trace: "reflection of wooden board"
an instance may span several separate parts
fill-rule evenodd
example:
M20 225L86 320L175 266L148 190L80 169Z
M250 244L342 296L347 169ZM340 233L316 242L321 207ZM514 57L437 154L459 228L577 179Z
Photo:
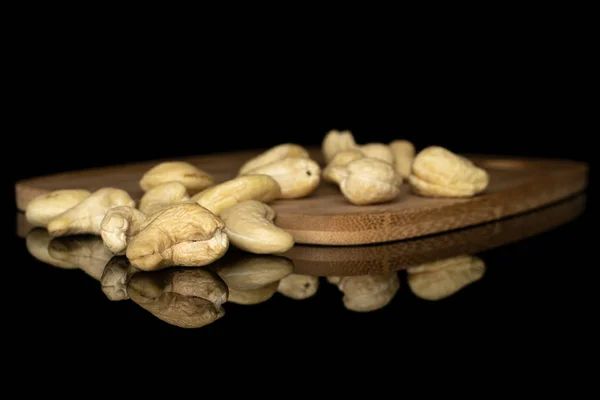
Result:
M336 186L323 182L314 193L302 199L276 201L272 205L277 212L277 224L292 234L298 243L313 244L346 245L380 243L437 233L499 219L546 205L583 190L587 184L587 165L571 161L519 159L487 156L472 156L472 160L490 173L491 179L488 189L482 194L470 199L436 199L419 197L411 193L408 184L404 185L401 196L391 203L367 206L354 206L343 197ZM16 185L16 201L18 209L23 211L30 200L39 195L55 189L82 188L93 190L108 186L126 189L137 201L143 194L138 185L139 180L143 173L159 161L141 163L70 172L20 181ZM218 182L233 178L242 164L250 158L256 155L258 151L218 154L183 159L214 175ZM311 156L323 165L322 158L318 149L311 149Z

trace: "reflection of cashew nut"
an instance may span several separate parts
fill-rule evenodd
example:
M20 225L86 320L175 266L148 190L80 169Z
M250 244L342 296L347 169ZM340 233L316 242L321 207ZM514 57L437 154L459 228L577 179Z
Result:
M155 272L139 272L132 276L127 287L127 292L131 300L163 321L182 328L198 328L210 324L224 316L225 312L221 305L228 300L228 289L224 282L214 273L207 269L182 269L178 268Z
M427 300L439 300L447 297L457 292L466 286L482 278L485 271L485 265L482 259L477 257L464 255L441 260L409 268L407 271L408 283L411 290L417 297Z
M28 203L25 214L26 220L32 225L38 227L46 227L51 220L62 213L73 207L91 195L88 190L58 190L36 197Z
M225 282L229 288L240 291L257 289L278 281L292 273L293 269L293 265L292 261L284 257L271 255L259 256L247 254L238 257L231 257L227 255L218 261L216 268L216 272Z
M138 271L134 266L133 268L125 256L115 256L106 264L101 277L101 288L105 295L112 301L117 301L129 299L127 292L127 285L131 276Z
M111 209L107 212L101 223L101 230L100 234L107 248L115 254L120 255L124 254L128 244L132 237L139 232L142 224L147 218L146 214L132 207L126 206L119 206Z
M353 311L362 312L368 312L377 310L386 306L393 298L400 287L400 282L396 272L391 272L386 274L376 275L347 276L341 277L338 283L338 287L344 294L343 302L346 308Z
M330 130L325 136L322 143L322 152L326 163L329 163L338 152L352 149L357 147L355 140L351 132L346 130L340 132L336 130Z
M195 203L189 202L175 205L160 211L148 217L142 225L140 230L131 240L126 250L126 254L133 266L142 270L150 271L176 265L181 266L203 266L211 263L223 256L228 249L229 241L223 230L225 226L222 220L206 209Z
M294 240L292 236L274 224L275 213L273 209L267 205L258 201L252 200L247 200L228 208L221 213L221 217L225 223L226 227L225 230L232 244L243 250L257 254L265 254L282 253L290 249L294 244Z
M266 285L255 289L245 290L237 290L233 288L229 288L229 297L228 302L233 303L244 305L251 305L258 304L264 302L268 300L277 292L278 282L273 282Z
M154 187L164 183L174 181L179 182L184 185L188 193L194 194L214 184L214 180L212 176L205 172L186 162L176 161L160 163L149 170L144 174L140 181L140 186L144 191L148 191Z
M83 234L89 234L100 235L101 230L100 225L105 215L111 208L119 206L127 206L134 207L135 203L126 191L114 188L102 188L93 193L88 197L73 207L52 219L48 224L48 232L53 236L61 236Z
M309 153L304 147L291 143L286 143L275 146L255 157L243 164L239 171L239 175L246 175L252 170L283 159L291 157L296 157L309 158Z
M309 298L316 294L319 286L319 277L314 276L295 274L291 274L282 279L279 283L277 291L287 297L297 300L301 300Z
M37 228L29 232L26 238L26 245L28 252L38 260L56 267L68 269L77 269L78 267L70 262L53 258L49 253L48 248L50 243L54 238L45 229Z
M104 245L103 241L97 236L73 236L71 237L65 237L55 238L49 243L48 250L49 255L55 259L76 266L95 279L100 281L104 268L113 255Z
M359 148L365 156L369 158L373 158L381 160L393 165L394 163L394 155L392 151L388 145L381 143L370 143L359 146Z
M394 161L397 172L401 175L403 179L407 179L410 175L412 169L412 165L415 155L415 148L413 144L409 141L405 140L395 140L390 142L389 146L394 156Z
M370 158L363 158L351 162L345 167L346 175L340 182L340 188L344 196L352 203L356 205L363 205L381 203L389 201L399 196L402 179L396 172L392 165L381 160Z
M157 211L168 206L186 201L190 199L185 186L181 182L174 181L170 182L167 182L153 187L144 194L139 203L139 210L148 215L152 214Z
M216 215L220 215L223 210L245 200L256 200L264 203L268 203L280 197L281 191L279 184L271 177L267 175L244 175L209 188L193 196L192 200L196 202Z

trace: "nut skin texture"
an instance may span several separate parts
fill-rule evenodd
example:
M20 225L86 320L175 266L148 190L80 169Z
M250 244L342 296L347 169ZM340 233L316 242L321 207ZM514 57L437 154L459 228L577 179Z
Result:
M352 149L357 148L355 140L351 132L347 130L343 131L331 130L326 134L322 143L322 152L326 163L329 164L335 155L339 152Z
M195 194L213 185L214 181L213 177L209 174L186 162L178 161L171 161L158 164L146 172L142 177L139 184L142 190L147 191L161 184L168 182L174 181L182 183L189 194Z
M468 285L481 279L485 272L485 265L482 259L472 256L464 255L446 259L409 268L407 271L407 280L412 292L421 299L434 301L446 298L461 290Z
M225 226L222 220L206 209L193 202L189 202L172 206L149 216L142 225L140 231L131 240L126 250L126 256L134 267L144 271L151 271L173 266L203 266L211 263L222 257L226 252L229 246L229 241L223 230Z
M228 255L219 260L219 264L215 269L216 273L223 279L229 288L240 291L255 290L279 281L289 275L293 272L293 262L285 257L268 255L256 256L247 254L231 257Z
M399 175L401 175L403 179L408 179L411 173L412 169L412 164L414 160L415 156L415 147L410 141L406 140L395 140L390 142L389 146L394 156L394 163L397 171Z
M352 203L356 205L364 205L381 203L390 201L394 199L399 195L402 182L402 178L398 175L392 165L381 160L370 158L364 158L349 163L346 167L346 172L347 176L341 181L340 188L343 195Z
M278 286L278 282L274 282L261 287L256 289L244 290L237 290L229 287L229 297L228 301L231 303L234 303L242 305L253 305L261 303L266 301L270 299L277 291Z
M141 199L139 205L139 210L148 215L152 214L168 206L190 200L186 187L180 182L172 181L155 186L146 192Z
M391 272L386 274L376 275L347 276L341 277L337 285L340 290L344 293L343 302L345 307L349 310L359 312L371 312L382 308L388 305L400 288L400 281L396 272Z
M438 146L431 146L422 150L415 158L412 167L412 173L409 178L412 190L419 195L427 197L471 197L484 191L489 183L489 175L485 170L474 165L471 161L448 150Z
M76 190L57 190L34 198L27 206L25 213L26 220L33 226L46 228L52 219L80 203L91 195L91 191L75 189Z
M281 160L276 161L249 171L252 174L261 174L270 176L277 181L281 189L280 198L287 199L292 199L305 197L312 193L318 186L320 182L321 169L315 161L309 158L293 157L289 157Z
M336 154L328 165L324 168L322 176L324 181L339 184L343 179L346 175L345 168L347 164L351 162L365 157L364 153L358 149L354 149L350 150L342 151Z
M126 257L122 256L115 256L106 264L101 277L101 289L110 301L118 301L130 299L127 291L127 285L132 275L139 271L130 264Z
M85 235L87 236L81 236L63 237L55 238L49 243L48 252L51 257L62 262L68 263L77 267L100 282L104 268L113 255L104 245L103 241L97 236Z
M49 253L49 244L54 238L48 233L46 229L36 228L29 232L26 238L26 247L29 253L38 260L55 267L67 269L77 269L78 267L71 262L53 258Z
M197 202L201 206L209 210L216 215L220 215L222 211L240 202L247 200L256 200L264 203L268 203L280 197L281 191L279 184L271 177L267 175L260 175L252 174L237 177L233 179L212 187L192 197L192 200Z
M393 165L394 163L394 155L392 151L388 145L381 143L370 143L359 146L359 148L366 157L379 159Z
M234 246L245 251L257 254L273 254L282 253L288 250L294 246L294 240L291 234L278 227L273 223L275 216L275 212L270 206L255 200L247 200L228 208L221 213L221 217L225 224L225 232Z
M71 235L86 234L100 235L101 231L101 222L108 211L112 208L119 206L124 206L135 207L135 202L126 191L110 187L97 190L88 197L75 206L52 219L48 224L48 232L54 237Z
M285 143L273 147L254 158L246 162L239 170L239 175L245 175L251 173L250 171L264 166L290 157L309 158L309 153L305 148L299 145L291 143Z
M211 324L225 315L222 304L227 302L229 293L226 285L219 276L207 269L194 269L176 268L157 272L139 272L132 276L127 287L127 292L131 300L161 320L172 325L184 328L198 328Z
M123 255L131 238L139 232L143 223L147 218L146 214L132 207L126 206L119 206L111 209L107 212L101 223L101 230L100 235L107 248L113 253L117 255Z
M295 274L291 274L280 280L277 291L285 296L295 300L301 300L309 298L315 295L319 286L319 277L314 276Z

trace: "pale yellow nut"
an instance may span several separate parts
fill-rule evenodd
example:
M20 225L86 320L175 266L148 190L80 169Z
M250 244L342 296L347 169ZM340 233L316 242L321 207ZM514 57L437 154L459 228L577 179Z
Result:
M347 176L341 181L340 188L343 195L352 203L356 205L364 205L381 203L390 201L394 199L399 195L402 182L402 178L397 174L394 168L391 164L377 159L369 158L363 158L349 163L346 167Z
M182 183L189 194L194 194L199 192L214 184L214 178L209 174L186 162L178 161L170 161L161 163L153 167L143 175L139 183L142 190L147 191L163 183L174 181Z
M353 149L342 151L336 154L328 165L324 169L322 174L324 182L325 181L339 184L347 175L345 166L351 162L365 157L364 153L358 149Z
M135 207L135 202L126 191L120 189L107 187L97 190L88 197L73 207L52 219L48 224L47 228L49 233L53 236L61 236L83 234L101 235L101 223L105 215L110 209L119 206L124 206Z
M101 230L100 235L107 248L113 253L117 255L123 255L131 238L138 233L142 225L147 218L146 214L132 207L126 206L119 206L111 209L107 212L101 223Z
M421 265L409 268L407 271L407 280L412 292L418 297L427 300L439 300L452 295L468 285L481 279L485 272L485 265L482 259L473 256L463 255Z
M219 276L206 269L189 269L177 268L155 272L142 272L134 274L127 285L127 292L131 300L161 320L172 325L184 328L199 328L212 323L224 316L225 312L222 306L228 299L228 288Z
M411 173L412 168L412 164L414 160L415 156L415 147L410 141L406 140L395 140L388 144L394 156L394 163L397 171L404 179L408 179Z
M280 187L276 180L267 175L260 175L252 174L237 177L233 179L207 189L193 196L192 200L214 213L216 215L220 215L222 211L240 202L247 200L256 200L265 203L269 203L281 196L281 191Z
M242 290L237 290L229 287L229 295L228 302L233 303L244 305L253 305L258 304L264 302L268 300L277 292L278 282L273 282L262 287L256 289Z
M382 308L389 304L396 294L400 287L400 282L396 272L392 272L385 274L353 276L345 276L341 278L338 284L338 288L344 293L343 302L345 307L349 310L360 312L371 312Z
M438 146L431 146L418 153L412 164L412 173L409 181L414 191L422 196L435 197L471 197L485 190L489 183L489 175L484 169L480 168L464 157L455 154L448 150Z
M104 245L103 241L97 236L87 236L75 236L54 238L50 243L48 247L48 253L53 258L75 266L80 269L93 278L100 281L104 268L113 255Z
M341 279L341 277L339 276L328 276L327 279L328 282L332 284L337 286L339 283Z
M220 261L219 266L216 270L217 274L224 280L230 289L241 290L254 290L278 281L292 273L293 269L293 265L292 261L284 257L268 255L252 255L244 253L245 254L235 257L224 256Z
M274 224L275 212L270 206L255 200L247 200L226 209L220 215L225 224L225 232L228 236L231 243L238 248L251 253L260 254L271 254L282 253L293 247L294 241L293 236Z
M189 202L171 206L148 217L141 227L139 232L130 240L126 250L126 256L134 267L146 271L151 271L173 266L203 266L211 263L222 257L228 249L229 241L223 230L225 226L222 220L206 209L195 203Z
M181 182L171 181L173 182L168 182L155 186L146 192L141 199L138 208L144 213L149 215L167 206L180 203L190 199L186 187Z
M127 292L127 285L131 276L138 271L134 266L133 268L125 256L115 256L106 264L101 277L101 289L110 301L119 301L129 299L129 296Z
M79 267L68 261L53 258L49 253L49 244L54 238L45 229L37 228L29 232L26 238L26 247L29 253L38 260L55 267L67 269L76 269Z
M291 157L276 161L250 171L251 174L261 174L271 176L279 185L281 189L280 197L284 199L290 199L306 197L314 191L319 185L321 170L318 164L313 160L309 158Z
M351 132L346 130L344 131L331 130L326 134L322 143L322 152L326 163L328 164L333 158L336 154L342 151L353 149L357 147L355 140Z
M384 161L393 165L394 163L394 156L389 146L385 144L381 143L370 143L359 146L359 148L365 156L371 158L375 158Z
M32 225L38 227L46 227L51 220L57 216L73 207L91 195L91 191L76 189L74 190L57 190L37 197L30 201L26 208L25 215L27 221Z
M285 143L273 147L243 164L239 171L239 175L244 175L257 168L262 167L273 162L279 161L290 157L309 158L309 153L305 148L299 145L291 143Z
M296 274L291 274L280 280L277 291L285 296L295 300L301 300L309 298L315 295L319 286L319 278L315 276Z

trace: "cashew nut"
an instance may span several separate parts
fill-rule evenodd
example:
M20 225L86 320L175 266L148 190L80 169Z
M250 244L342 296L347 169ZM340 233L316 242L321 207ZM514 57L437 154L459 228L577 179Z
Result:
M281 190L280 198L289 199L305 197L314 191L319 186L321 171L319 165L313 160L309 158L295 157L290 157L267 164L249 171L250 174L261 174L270 176L277 181Z
M101 279L104 268L113 255L104 245L103 241L97 236L89 236L78 236L54 238L48 245L48 252L51 257L62 262L75 266L97 280Z
M278 282L273 282L271 283L256 289L244 290L237 290L233 288L229 288L229 297L228 302L233 303L244 305L251 305L258 304L264 302L268 300L277 292Z
M341 279L341 277L339 276L328 276L327 279L328 282L332 284L337 286L339 283Z
M345 307L349 310L360 312L368 312L380 309L388 305L396 294L400 287L400 281L396 272L391 272L386 274L376 275L345 276L341 277L337 285L340 290L344 293L343 302Z
M268 255L269 256L256 256L243 253L243 255L233 256L229 254L221 259L215 269L217 273L225 282L229 288L240 291L255 290L278 281L292 273L293 269L293 265L292 261L284 257Z
M132 275L139 271L134 266L133 268L125 256L115 256L106 264L101 277L101 287L104 294L112 301L117 301L129 299L129 296L127 292L127 285Z
M127 292L131 300L164 322L183 328L199 328L214 322L224 316L225 312L222 306L228 299L228 288L219 276L207 269L186 269L179 268L155 272L139 272L132 276L127 287Z
M119 206L127 206L134 207L135 203L126 191L114 188L103 188L94 192L88 197L73 207L53 218L48 224L47 228L49 233L53 236L61 236L83 234L89 234L100 235L101 230L100 225L105 215L111 208Z
M187 202L164 209L148 217L141 226L140 230L130 241L126 250L126 255L133 266L142 270L150 271L176 265L181 266L203 266L211 263L223 256L228 249L229 243L227 236L223 231L225 225L222 220L206 209L193 202Z
M157 185L148 190L141 199L139 205L139 210L148 215L152 214L157 211L168 206L186 201L190 199L185 186L181 182L173 181Z
M223 210L245 200L256 200L264 203L268 203L281 196L281 190L279 184L271 177L267 175L244 175L209 188L193 196L192 200L196 202L216 215L220 215Z
M365 156L371 158L375 158L384 161L393 165L394 163L394 155L392 151L388 145L381 143L370 143L359 146L359 148Z
M422 196L435 197L471 197L485 190L489 182L489 175L485 170L474 165L471 161L448 150L438 146L430 146L421 151L414 160L409 181L414 192Z
M362 151L358 149L353 149L342 151L337 153L323 171L323 179L328 182L335 183L339 184L343 178L347 175L345 171L345 167L351 162L365 157Z
M139 232L143 223L147 218L146 214L132 207L126 206L120 206L109 209L101 223L101 230L100 234L107 248L113 253L119 255L123 255L131 238Z
M322 152L326 163L328 164L338 152L353 149L357 147L355 140L351 132L347 130L340 132L336 130L331 130L326 134L322 143Z
M247 200L226 209L221 213L221 217L225 224L225 232L228 236L231 243L242 250L257 254L267 254L282 253L290 249L294 244L294 240L291 234L276 226L273 221L275 217L275 212L270 206L255 200Z
M49 245L53 238L45 229L37 228L29 232L26 238L26 248L31 255L40 261L56 267L68 269L77 269L78 267L70 262L53 258L48 252Z
M394 161L397 173L401 175L403 179L408 179L411 173L412 168L412 164L415 156L415 147L410 141L406 140L395 140L388 144L394 156Z
M319 286L319 277L314 276L295 274L291 274L280 280L277 291L287 297L297 300L301 300L309 298L316 294Z
M409 268L407 271L407 280L412 292L418 297L427 300L439 300L447 297L457 292L466 286L482 278L485 272L485 265L482 259L473 256L463 255L433 262Z
M356 205L363 205L381 203L389 201L395 198L399 195L402 182L402 178L397 174L393 166L386 162L372 158L363 158L348 163L343 173L347 175L340 181L340 188L343 195L352 203Z
M73 207L91 195L91 191L85 190L74 189L76 190L57 190L37 197L30 201L26 209L25 216L27 221L32 225L38 227L46 227L51 220L62 213Z
M190 194L195 194L213 185L214 181L213 177L209 174L186 162L178 161L171 161L158 164L146 172L142 177L139 183L141 188L146 192L154 187L167 182L176 181L182 183Z
M309 153L305 148L299 145L291 143L286 143L275 146L252 159L243 164L239 171L240 176L248 174L253 170L257 168L262 167L273 162L279 161L291 157L309 158Z

